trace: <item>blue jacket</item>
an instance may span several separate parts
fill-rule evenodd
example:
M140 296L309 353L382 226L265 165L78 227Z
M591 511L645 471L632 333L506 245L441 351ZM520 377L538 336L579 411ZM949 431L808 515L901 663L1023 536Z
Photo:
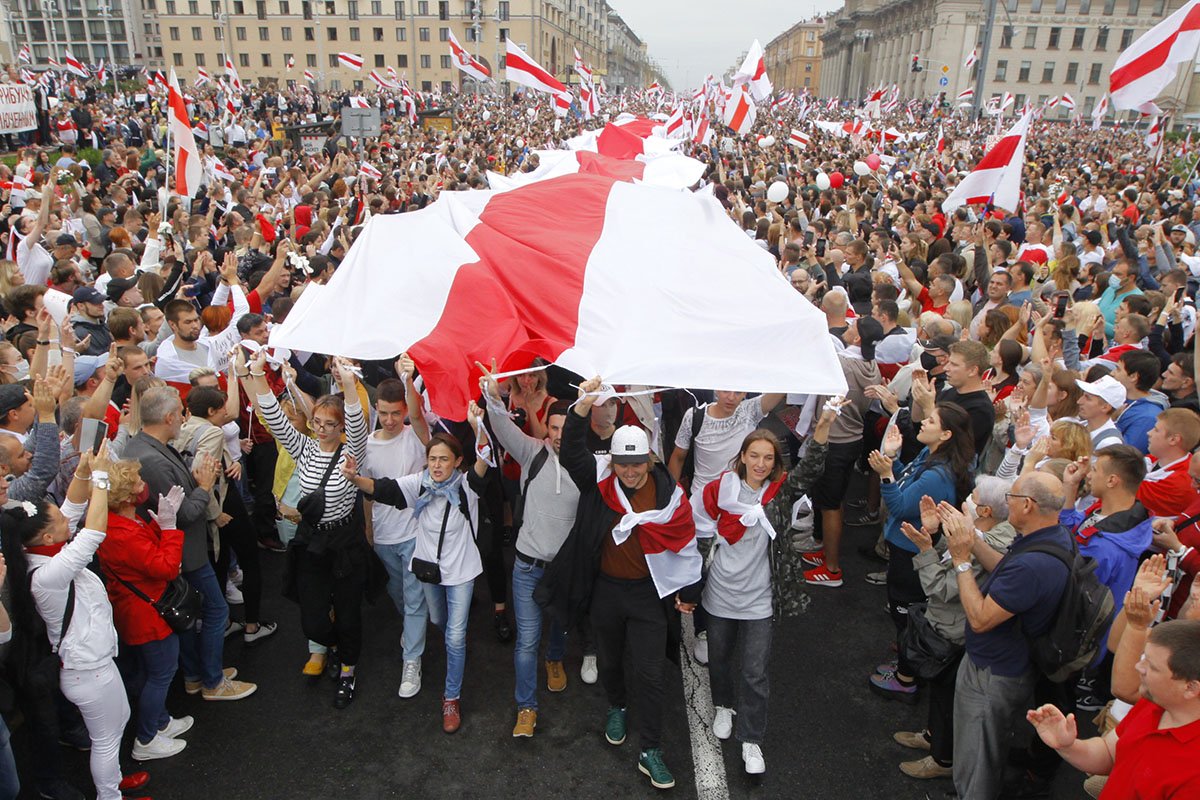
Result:
M923 448L909 465L902 467L894 483L881 483L881 496L887 506L888 517L884 530L885 538L890 545L912 553L918 552L916 547L901 531L900 526L905 520L919 528L921 524L919 506L921 498L927 495L937 502L946 501L957 505L956 482L949 466L942 462L929 463L930 450Z
M1125 442L1134 447L1144 454L1148 452L1148 432L1155 424L1157 418L1164 409L1163 405L1148 397L1134 400L1127 404L1115 423L1120 431Z

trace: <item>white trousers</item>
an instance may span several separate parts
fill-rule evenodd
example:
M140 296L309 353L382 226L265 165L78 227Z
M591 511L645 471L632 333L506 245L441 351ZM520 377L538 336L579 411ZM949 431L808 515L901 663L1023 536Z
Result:
M130 709L124 686L114 662L110 661L103 667L88 670L62 669L60 675L60 684L64 696L77 706L83 717L91 739L90 766L98 800L122 800L119 784L122 778L119 757L119 752L123 731L130 718Z

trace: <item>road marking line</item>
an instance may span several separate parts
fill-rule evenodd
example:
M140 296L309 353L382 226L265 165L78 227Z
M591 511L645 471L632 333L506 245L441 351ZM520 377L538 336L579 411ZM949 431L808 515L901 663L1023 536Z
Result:
M682 616L681 667L685 707L688 718L698 800L729 800L730 796L720 741L712 734L711 723L715 713L712 703L708 669L694 661L692 654L694 640L694 625L692 615L686 614Z

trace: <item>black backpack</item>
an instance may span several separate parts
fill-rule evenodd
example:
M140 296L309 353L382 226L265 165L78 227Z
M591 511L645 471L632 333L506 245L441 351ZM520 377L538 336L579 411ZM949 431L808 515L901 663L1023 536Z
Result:
M549 450L544 447L537 453L531 462L520 491L517 497L512 504L512 516L511 527L514 537L520 530L523 520L523 516L526 499L530 483L538 474L549 458Z
M1048 630L1040 636L1028 637L1031 659L1036 667L1053 682L1061 682L1085 668L1094 661L1101 649L1102 641L1114 617L1114 601L1111 591L1095 575L1097 564L1094 559L1082 555L1073 541L1070 551L1050 543L1035 543L1021 552L1026 553L1039 552L1056 557L1068 567L1068 579L1055 616Z
M692 407L691 433L690 444L687 455L681 468L680 483L690 490L695 471L696 439L702 428L706 415L707 403Z

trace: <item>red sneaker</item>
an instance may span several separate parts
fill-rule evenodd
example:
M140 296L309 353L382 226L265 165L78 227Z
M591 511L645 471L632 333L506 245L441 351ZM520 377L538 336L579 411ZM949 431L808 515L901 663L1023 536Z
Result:
M814 568L823 566L825 564L824 549L802 553L802 563L807 567Z
M833 588L842 586L843 582L842 573L840 570L835 572L828 569L826 565L823 564L819 566L804 572L805 581L809 584Z
M443 699L443 706L442 710L443 720L443 729L445 733L450 734L457 732L461 725L461 708L459 699L449 700Z
M150 779L149 773L145 771L138 771L124 776L119 784L119 790L125 792L137 790L142 788L147 785Z

